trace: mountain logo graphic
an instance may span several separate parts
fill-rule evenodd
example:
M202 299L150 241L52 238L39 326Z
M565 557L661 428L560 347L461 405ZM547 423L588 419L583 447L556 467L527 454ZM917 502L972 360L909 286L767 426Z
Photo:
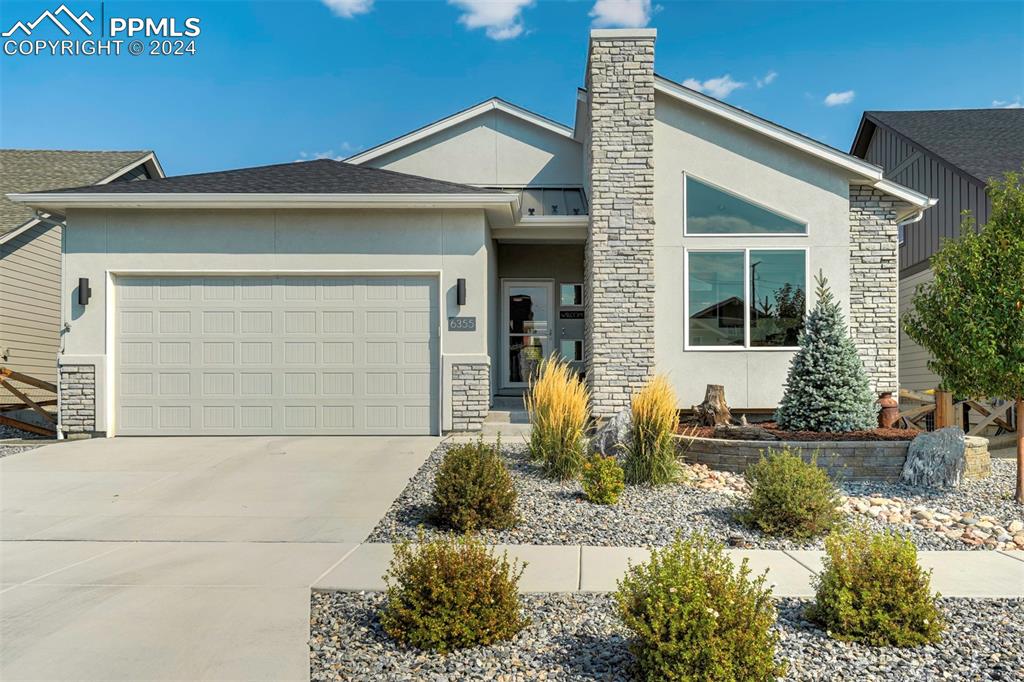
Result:
M21 21L16 22L9 30L0 34L4 37L10 37L20 30L26 37L31 36L33 31L46 20L50 20L65 36L71 36L71 31L58 19L58 15L63 15L66 21L70 21L88 36L92 36L92 31L84 22L94 22L94 16L87 11L77 16L63 3L58 9L52 12L46 9L35 21L26 23Z

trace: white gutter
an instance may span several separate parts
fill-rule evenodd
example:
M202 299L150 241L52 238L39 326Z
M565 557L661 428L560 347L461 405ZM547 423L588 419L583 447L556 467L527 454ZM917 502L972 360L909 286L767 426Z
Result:
M156 209L211 208L243 209L306 208L316 209L343 208L485 208L503 205L519 211L519 198L516 194L501 193L412 194L306 194L284 193L20 193L7 194L7 198L14 202L48 210L74 208L137 208Z

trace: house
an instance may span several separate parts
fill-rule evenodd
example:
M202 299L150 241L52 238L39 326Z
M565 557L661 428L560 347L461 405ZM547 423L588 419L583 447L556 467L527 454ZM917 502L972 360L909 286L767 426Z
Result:
M50 383L57 382L57 357L59 344L61 281L61 245L64 216L58 212L38 214L31 206L10 201L5 194L30 192L70 186L97 185L164 176L154 153L147 151L116 152L2 149L0 153L0 365ZM45 399L53 396L28 387L25 392L32 398ZM0 401L10 403L15 399L1 390L7 398Z
M897 389L896 334L897 234L899 223L919 219L932 200L883 177L883 169L654 74L655 30L648 29L592 31L584 87L576 93L575 125L565 125L494 98L339 162L325 160L12 196L20 204L66 213L66 319L72 324L61 359L62 427L74 434L424 434L480 428L493 396L523 391L525 374L538 358L557 353L576 363L591 389L594 414L604 420L628 405L631 393L654 371L670 375L684 407L700 400L707 383L725 384L729 403L738 408L772 407L778 403L793 350L794 305L807 305L810 273L824 271L843 305L875 390ZM704 313L720 300L745 320L713 330ZM93 294L79 296L80 277Z
M1002 177L1005 172L1024 170L1024 109L972 109L924 111L869 111L864 113L850 153L883 168L887 179L938 199L938 207L927 212L921 221L901 232L899 251L899 310L901 316L910 310L915 290L932 279L929 259L940 247L943 240L959 236L965 210L971 212L977 229L987 222L991 206L984 189L989 179ZM899 361L901 387L917 391L936 388L941 380L927 368L929 354L905 334L900 333Z

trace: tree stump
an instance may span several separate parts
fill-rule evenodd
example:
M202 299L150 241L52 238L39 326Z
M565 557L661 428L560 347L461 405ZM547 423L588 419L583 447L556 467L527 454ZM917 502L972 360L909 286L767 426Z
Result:
M708 384L706 388L705 400L692 408L699 423L704 426L720 426L730 424L732 420L731 412L725 400L724 386Z

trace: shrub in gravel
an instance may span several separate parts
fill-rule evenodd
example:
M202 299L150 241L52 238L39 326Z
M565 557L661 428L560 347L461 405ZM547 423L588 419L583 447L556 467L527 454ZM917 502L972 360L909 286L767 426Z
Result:
M482 542L474 536L446 537L427 541L421 532L416 545L406 541L395 546L394 557L386 574L386 603L379 615L383 630L397 641L420 648L444 652L509 640L525 627L528 621L521 612L518 594L518 582L525 564L509 563L506 553L499 557L490 552Z
M587 450L585 432L589 418L589 394L586 387L570 364L557 358L543 360L535 379L531 380L525 402L531 426L530 447L531 458L542 465L546 474L560 480L574 479L580 475Z
M500 456L500 439L497 445L487 445L481 439L476 442L454 445L445 452L435 477L433 495L433 514L436 522L459 531L471 531L484 528L505 529L513 526L519 521L515 510L517 495L512 478Z
M665 376L659 375L652 378L631 400L632 427L629 441L626 445L626 456L624 465L626 483L657 485L672 482L678 474L676 446L674 435L678 427L679 421L676 396L671 384Z
M615 504L624 488L624 472L614 456L603 456L599 454L595 454L586 461L583 471L582 487L587 498L590 502L601 504Z
M740 521L769 535L779 535L797 539L811 538L829 531L842 520L838 490L824 470L816 465L814 458L809 462L804 461L797 450L786 448L775 450L770 448L760 461L748 467L744 477L751 489L747 508L740 513Z
M824 569L817 579L816 600L808 609L807 616L826 630L831 637L845 641L855 641L874 646L915 646L938 641L945 626L937 601L938 595L930 592L930 571L923 570L918 564L916 548L909 539L890 532L870 533L865 528L855 528L847 531L830 534L825 543Z
M753 579L745 558L737 569L720 544L698 534L685 539L677 538L673 544L652 551L650 562L629 568L615 595L620 617L634 636L629 646L636 659L641 679L649 680L768 681L785 672L774 658L779 634L772 628L777 616L763 574Z

